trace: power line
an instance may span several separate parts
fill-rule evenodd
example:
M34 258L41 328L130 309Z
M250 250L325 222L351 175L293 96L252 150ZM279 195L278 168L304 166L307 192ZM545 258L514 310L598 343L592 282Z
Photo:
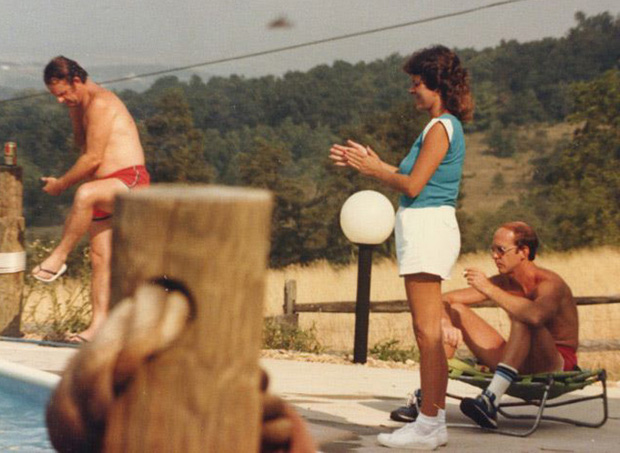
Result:
M533 0L504 0L468 9L403 23L357 32L277 48L230 57L218 59L162 70L145 73L99 82L100 85L108 85L121 82L185 71L191 69L246 59L298 49L351 38L363 36L377 33L431 22L451 18L501 6ZM0 104L34 98L42 96L48 93L37 93L8 99L4 100L0 100Z

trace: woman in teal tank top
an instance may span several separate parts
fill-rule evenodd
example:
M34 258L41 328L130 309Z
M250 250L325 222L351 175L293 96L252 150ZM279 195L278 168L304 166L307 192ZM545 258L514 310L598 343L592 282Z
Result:
M447 386L447 361L443 347L441 282L448 277L460 250L460 236L455 215L455 209L465 152L465 145L461 121L470 121L473 111L473 101L470 94L469 77L456 54L444 46L434 46L415 53L405 62L404 69L411 79L410 93L413 97L416 108L429 114L430 121L398 167L383 162L371 148L349 140L343 145L332 145L330 156L336 166L349 167L380 181L388 187L401 193L395 231L399 272L404 278L406 292L412 315L414 332L420 352L421 408L414 421L390 434L379 434L378 441L385 446L397 448L434 449L447 443L447 432L445 422L445 401Z

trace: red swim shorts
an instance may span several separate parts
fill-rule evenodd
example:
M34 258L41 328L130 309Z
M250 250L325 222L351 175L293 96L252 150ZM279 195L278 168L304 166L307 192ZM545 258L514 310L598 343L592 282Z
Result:
M557 345L556 343L556 348L563 358L564 364L563 371L574 371L577 367L577 359L576 350L570 346L562 345Z
M97 179L110 179L115 178L119 180L130 189L140 186L146 186L150 185L150 176L145 166L140 165L128 167ZM112 213L95 208L93 211L92 221L100 221L108 219L112 217Z

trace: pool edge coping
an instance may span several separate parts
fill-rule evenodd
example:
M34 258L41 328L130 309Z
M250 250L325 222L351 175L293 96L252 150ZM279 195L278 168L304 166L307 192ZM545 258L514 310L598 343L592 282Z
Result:
M61 379L58 375L20 364L2 359L0 359L0 375L46 389L53 390L58 384Z

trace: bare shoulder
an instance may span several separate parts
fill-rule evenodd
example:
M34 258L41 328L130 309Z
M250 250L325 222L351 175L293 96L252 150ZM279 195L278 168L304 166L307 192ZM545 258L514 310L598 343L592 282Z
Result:
M437 121L427 132L424 137L424 143L437 144L443 144L447 145L449 142L449 138L448 133L445 127L441 121Z
M545 293L561 297L567 297L572 299L572 293L569 286L562 277L555 272L551 270L543 268L538 268L537 277L539 290Z
M88 108L89 113L101 114L110 113L120 113L125 110L124 105L117 95L111 91L102 88L94 93L89 105Z
M561 285L567 285L563 278L560 275L553 271L548 269L538 267L539 274L539 278L541 278L541 281L547 281L554 284Z

